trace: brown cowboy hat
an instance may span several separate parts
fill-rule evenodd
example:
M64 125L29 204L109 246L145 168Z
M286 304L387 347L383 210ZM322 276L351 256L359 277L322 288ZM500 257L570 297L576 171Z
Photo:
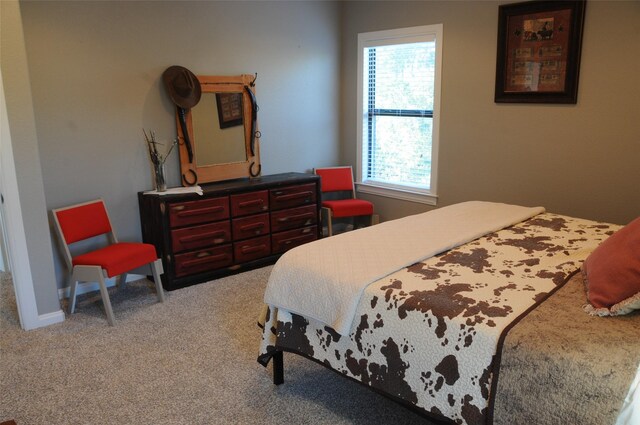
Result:
M174 65L166 69L162 76L165 85L169 95L173 102L180 107L185 109L189 109L196 105L200 100L201 96L201 86L196 76L189 70L181 66Z

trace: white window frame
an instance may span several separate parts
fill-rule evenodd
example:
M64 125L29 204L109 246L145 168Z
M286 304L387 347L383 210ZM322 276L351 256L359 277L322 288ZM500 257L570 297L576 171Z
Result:
M358 191L392 198L405 200L432 205L437 205L437 188L440 115L443 24L430 25L363 33L358 33L357 93L357 152L356 183ZM431 164L430 189L422 189L410 186L389 184L365 180L366 157L364 150L367 146L367 141L363 139L363 130L365 126L365 108L363 96L364 84L364 49L368 47L426 41L430 42L435 41L434 103L433 107Z

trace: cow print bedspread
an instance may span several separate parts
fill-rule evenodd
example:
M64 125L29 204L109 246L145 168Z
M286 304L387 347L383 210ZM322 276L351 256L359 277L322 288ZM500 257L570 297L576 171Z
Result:
M275 349L294 352L310 357L343 374L395 397L400 398L431 414L449 418L460 424L486 424L489 420L490 392L499 339L506 327L543 300L549 292L566 281L593 249L620 226L595 222L547 213L543 213L531 219L481 238L398 271L370 285L361 298L356 318L348 338L319 323L285 311L267 307L261 319L263 330L259 361L266 366Z

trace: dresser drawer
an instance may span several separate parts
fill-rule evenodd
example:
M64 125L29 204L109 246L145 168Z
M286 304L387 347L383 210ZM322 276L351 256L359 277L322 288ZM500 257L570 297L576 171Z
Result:
M211 221L221 220L229 217L229 202L228 197L214 198L170 204L169 209L169 219L171 227L176 227L204 223Z
M269 214L266 213L245 217L233 219L232 224L233 240L240 240L254 237L266 234L268 234L270 230L269 219Z
M178 277L200 273L228 266L233 263L232 249L230 244L225 246L201 250L199 251L176 255L175 258L175 276Z
M312 204L315 204L316 200L316 185L312 183L270 190L270 202L271 210L276 210Z
M234 243L233 248L235 260L236 263L244 262L268 256L271 252L271 247L270 238L269 235Z
M161 276L164 289L173 290L242 271L248 270L274 263L282 253L293 247L319 238L320 220L319 212L320 194L320 176L307 173L283 173L274 175L262 175L258 178L238 178L201 184L202 192L200 196L189 191L164 196L154 193L138 192L143 241L154 245L163 262L165 273Z
M232 195L230 199L231 209L231 213L233 217L237 217L261 212L268 211L269 207L269 194L267 190L234 195Z
M184 228L171 231L172 245L173 251L177 252L222 244L231 242L231 227L228 220L219 222Z
M316 205L310 205L312 206L301 207L278 211L271 214L271 231L276 232L316 224L318 218L317 214L318 214Z
M294 247L313 241L317 239L317 226L311 226L300 229L291 230L274 234L272 236L272 250L273 254L280 254Z

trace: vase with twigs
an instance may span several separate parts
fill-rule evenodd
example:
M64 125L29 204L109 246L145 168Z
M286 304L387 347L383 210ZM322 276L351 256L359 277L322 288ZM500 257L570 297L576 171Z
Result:
M165 162L175 146L178 142L176 138L167 149L165 153L161 153L158 148L158 145L163 146L164 144L157 141L156 139L155 132L150 130L148 133L143 128L143 133L148 149L151 161L153 165L155 186L156 191L161 192L166 191L167 187L165 173Z

